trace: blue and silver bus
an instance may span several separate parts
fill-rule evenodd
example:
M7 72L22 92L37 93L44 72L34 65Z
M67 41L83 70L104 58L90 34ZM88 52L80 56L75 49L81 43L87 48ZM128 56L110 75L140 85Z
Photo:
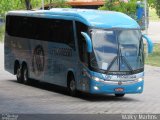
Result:
M53 84L60 86L67 87L71 95L75 95L77 90L93 94L114 94L120 97L130 93L142 93L144 81L144 48L143 39L146 39L148 44L148 52L152 52L152 42L146 35L142 35L140 27L135 20L124 14L117 12L93 10L75 9L69 9L56 8L49 10L25 11L12 11L7 14L6 19L6 28L4 50L5 48L5 70L17 76L17 81L21 83L30 83L33 79Z

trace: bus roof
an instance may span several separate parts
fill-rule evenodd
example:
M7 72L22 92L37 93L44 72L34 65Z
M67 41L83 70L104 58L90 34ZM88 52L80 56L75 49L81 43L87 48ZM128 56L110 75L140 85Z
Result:
M11 11L7 14L9 15L13 15L28 16L52 18L62 19L71 20L76 20L82 22L87 25L91 27L98 28L106 29L117 28L123 28L136 29L140 29L140 27L137 22L130 17L124 14L119 12L109 11L96 10L80 9L62 8L52 8L54 9L46 10L26 11Z

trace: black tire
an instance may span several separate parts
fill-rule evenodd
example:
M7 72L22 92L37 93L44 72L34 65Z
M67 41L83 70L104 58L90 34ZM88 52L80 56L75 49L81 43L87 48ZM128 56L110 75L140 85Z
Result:
M23 83L22 75L22 71L20 67L20 66L19 64L16 68L16 74L17 82L19 83Z
M115 94L116 97L124 97L125 94Z
M26 65L25 64L22 68L22 79L24 84L30 84L30 80L28 76L28 69Z
M72 96L76 96L77 95L76 84L75 80L73 76L71 76L69 82L68 87L70 96L71 95Z

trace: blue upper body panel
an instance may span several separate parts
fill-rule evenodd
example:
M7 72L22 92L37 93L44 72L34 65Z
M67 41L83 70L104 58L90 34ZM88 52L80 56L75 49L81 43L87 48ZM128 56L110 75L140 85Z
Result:
M140 28L137 22L128 16L124 14L119 12L107 11L94 10L80 9L56 8L49 10L25 11L12 11L7 14L12 14L29 16L41 17L54 18L61 19L72 20L76 20L82 22L88 26L90 27L106 29L117 28L123 28L136 29L140 29Z

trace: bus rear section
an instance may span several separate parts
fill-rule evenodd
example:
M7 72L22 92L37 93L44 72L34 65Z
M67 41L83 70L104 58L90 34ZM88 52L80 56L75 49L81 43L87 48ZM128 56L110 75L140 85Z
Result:
M33 81L30 79L33 79L53 84L65 87L68 87L68 83L70 83L69 78L76 78L74 70L77 69L76 63L77 59L75 44L75 37L73 20L68 20L56 18L50 18L41 16L33 16L37 14L31 14L31 16L26 16L23 12L20 16L16 11L14 14L8 14L6 18L6 24L5 47L5 69L12 74L16 75L18 82L27 84Z

